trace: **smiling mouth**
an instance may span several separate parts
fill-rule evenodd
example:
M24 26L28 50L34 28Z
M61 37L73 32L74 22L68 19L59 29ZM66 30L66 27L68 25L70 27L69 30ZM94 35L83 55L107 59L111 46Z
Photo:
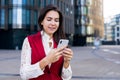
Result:
M55 30L56 28L49 27L50 30Z

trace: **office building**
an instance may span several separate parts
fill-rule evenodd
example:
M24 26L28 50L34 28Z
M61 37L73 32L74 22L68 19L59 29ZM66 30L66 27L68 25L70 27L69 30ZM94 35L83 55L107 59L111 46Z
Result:
M64 15L64 27L67 37L71 40L70 42L72 43L72 39L74 32L74 4L73 0L0 0L0 38L0 49L21 49L21 48L23 41L26 36L37 32L38 30L39 32L39 27L37 22L39 13L39 10L45 6L49 4L53 4L58 6Z
M92 45L95 37L98 37L103 38L104 34L104 27L103 12L103 0L75 0L75 14L74 12L75 16L75 32L73 44L76 46L81 46Z
M105 36L106 45L108 43L109 44L120 45L120 14L116 14L118 15L115 15L111 17L109 17L110 19L111 20L107 23L105 23L105 30L106 28L105 32L106 33Z

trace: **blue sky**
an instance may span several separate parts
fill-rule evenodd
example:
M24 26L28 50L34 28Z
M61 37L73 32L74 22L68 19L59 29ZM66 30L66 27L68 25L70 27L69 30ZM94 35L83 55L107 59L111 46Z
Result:
M113 15L118 14L120 13L120 0L103 0L103 8L104 12L103 10L104 16L104 18L107 18Z

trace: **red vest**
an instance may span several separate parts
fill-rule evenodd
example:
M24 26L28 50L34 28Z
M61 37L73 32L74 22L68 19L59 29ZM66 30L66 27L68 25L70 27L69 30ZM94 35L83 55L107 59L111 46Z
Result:
M36 34L28 36L28 40L30 44L32 52L31 57L31 64L34 64L41 60L46 56L45 53L44 48L42 42L42 38L40 32L39 32ZM39 76L36 78L29 79L32 80L62 80L61 75L61 73L63 65L63 57L62 57L56 62L51 64L51 66L49 69L48 65L45 67L44 74ZM54 48L58 47L57 46L57 44L54 40Z

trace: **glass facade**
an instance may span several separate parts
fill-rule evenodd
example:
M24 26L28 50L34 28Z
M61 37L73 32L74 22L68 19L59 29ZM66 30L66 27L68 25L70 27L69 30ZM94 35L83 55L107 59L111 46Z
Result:
M13 16L12 13L12 9L9 9L8 12L8 17L9 15L8 20L9 18L8 23L10 25L12 25L12 19L13 21L12 16Z
M93 40L95 36L96 35L101 37L103 32L103 11L102 13L103 9L102 11L103 7L103 1L101 0L75 0L75 33L74 38L75 36L74 41L75 39L74 44L78 46L80 45L81 46L88 45L92 45Z
M5 11L6 10L2 9L0 11L0 28L3 28L5 25Z
M0 0L0 5L3 6L5 5L5 0Z
M0 40L0 44L3 44L1 43L5 42L9 45L11 45L11 47L7 46L4 46L4 43L3 46L5 48L15 48L17 45L20 49L23 41L26 35L32 34L38 31L39 30L38 21L37 23L38 18L39 10L49 4L53 4L59 7L62 12L64 16L64 21L63 25L66 33L68 36L74 33L74 4L73 0L55 0L0 0L0 30L0 36L2 36L4 37L3 39L5 40ZM7 38L3 36L9 36ZM1 34L5 34L3 35L1 35ZM7 32L4 31L6 30Z
M24 16L22 19L22 23L24 27L25 28L29 29L30 25L31 17L30 13L31 14L30 10L22 9L22 16Z
M6 27L11 28L19 29L23 28L30 29L31 26L34 26L36 29L37 25L38 12L38 8L40 5L41 0L4 0L0 0L0 2L1 6L5 6L6 3L7 5L8 1L11 2L9 4L13 6L13 7L4 8L0 9L0 23L1 27L0 25L1 28L6 26L4 25L6 24L9 25ZM44 4L42 5L45 6L46 1L44 0L42 0ZM5 15L8 15L8 16L8 18L5 18ZM30 20L32 19L36 19L34 21ZM39 4L37 6L37 8L35 4ZM4 11L8 10L8 13L8 14L7 13L7 12ZM6 22L5 24L5 19L7 22L7 23Z
M13 5L21 5L22 4L22 0L12 0ZM25 1L27 0L23 0Z

